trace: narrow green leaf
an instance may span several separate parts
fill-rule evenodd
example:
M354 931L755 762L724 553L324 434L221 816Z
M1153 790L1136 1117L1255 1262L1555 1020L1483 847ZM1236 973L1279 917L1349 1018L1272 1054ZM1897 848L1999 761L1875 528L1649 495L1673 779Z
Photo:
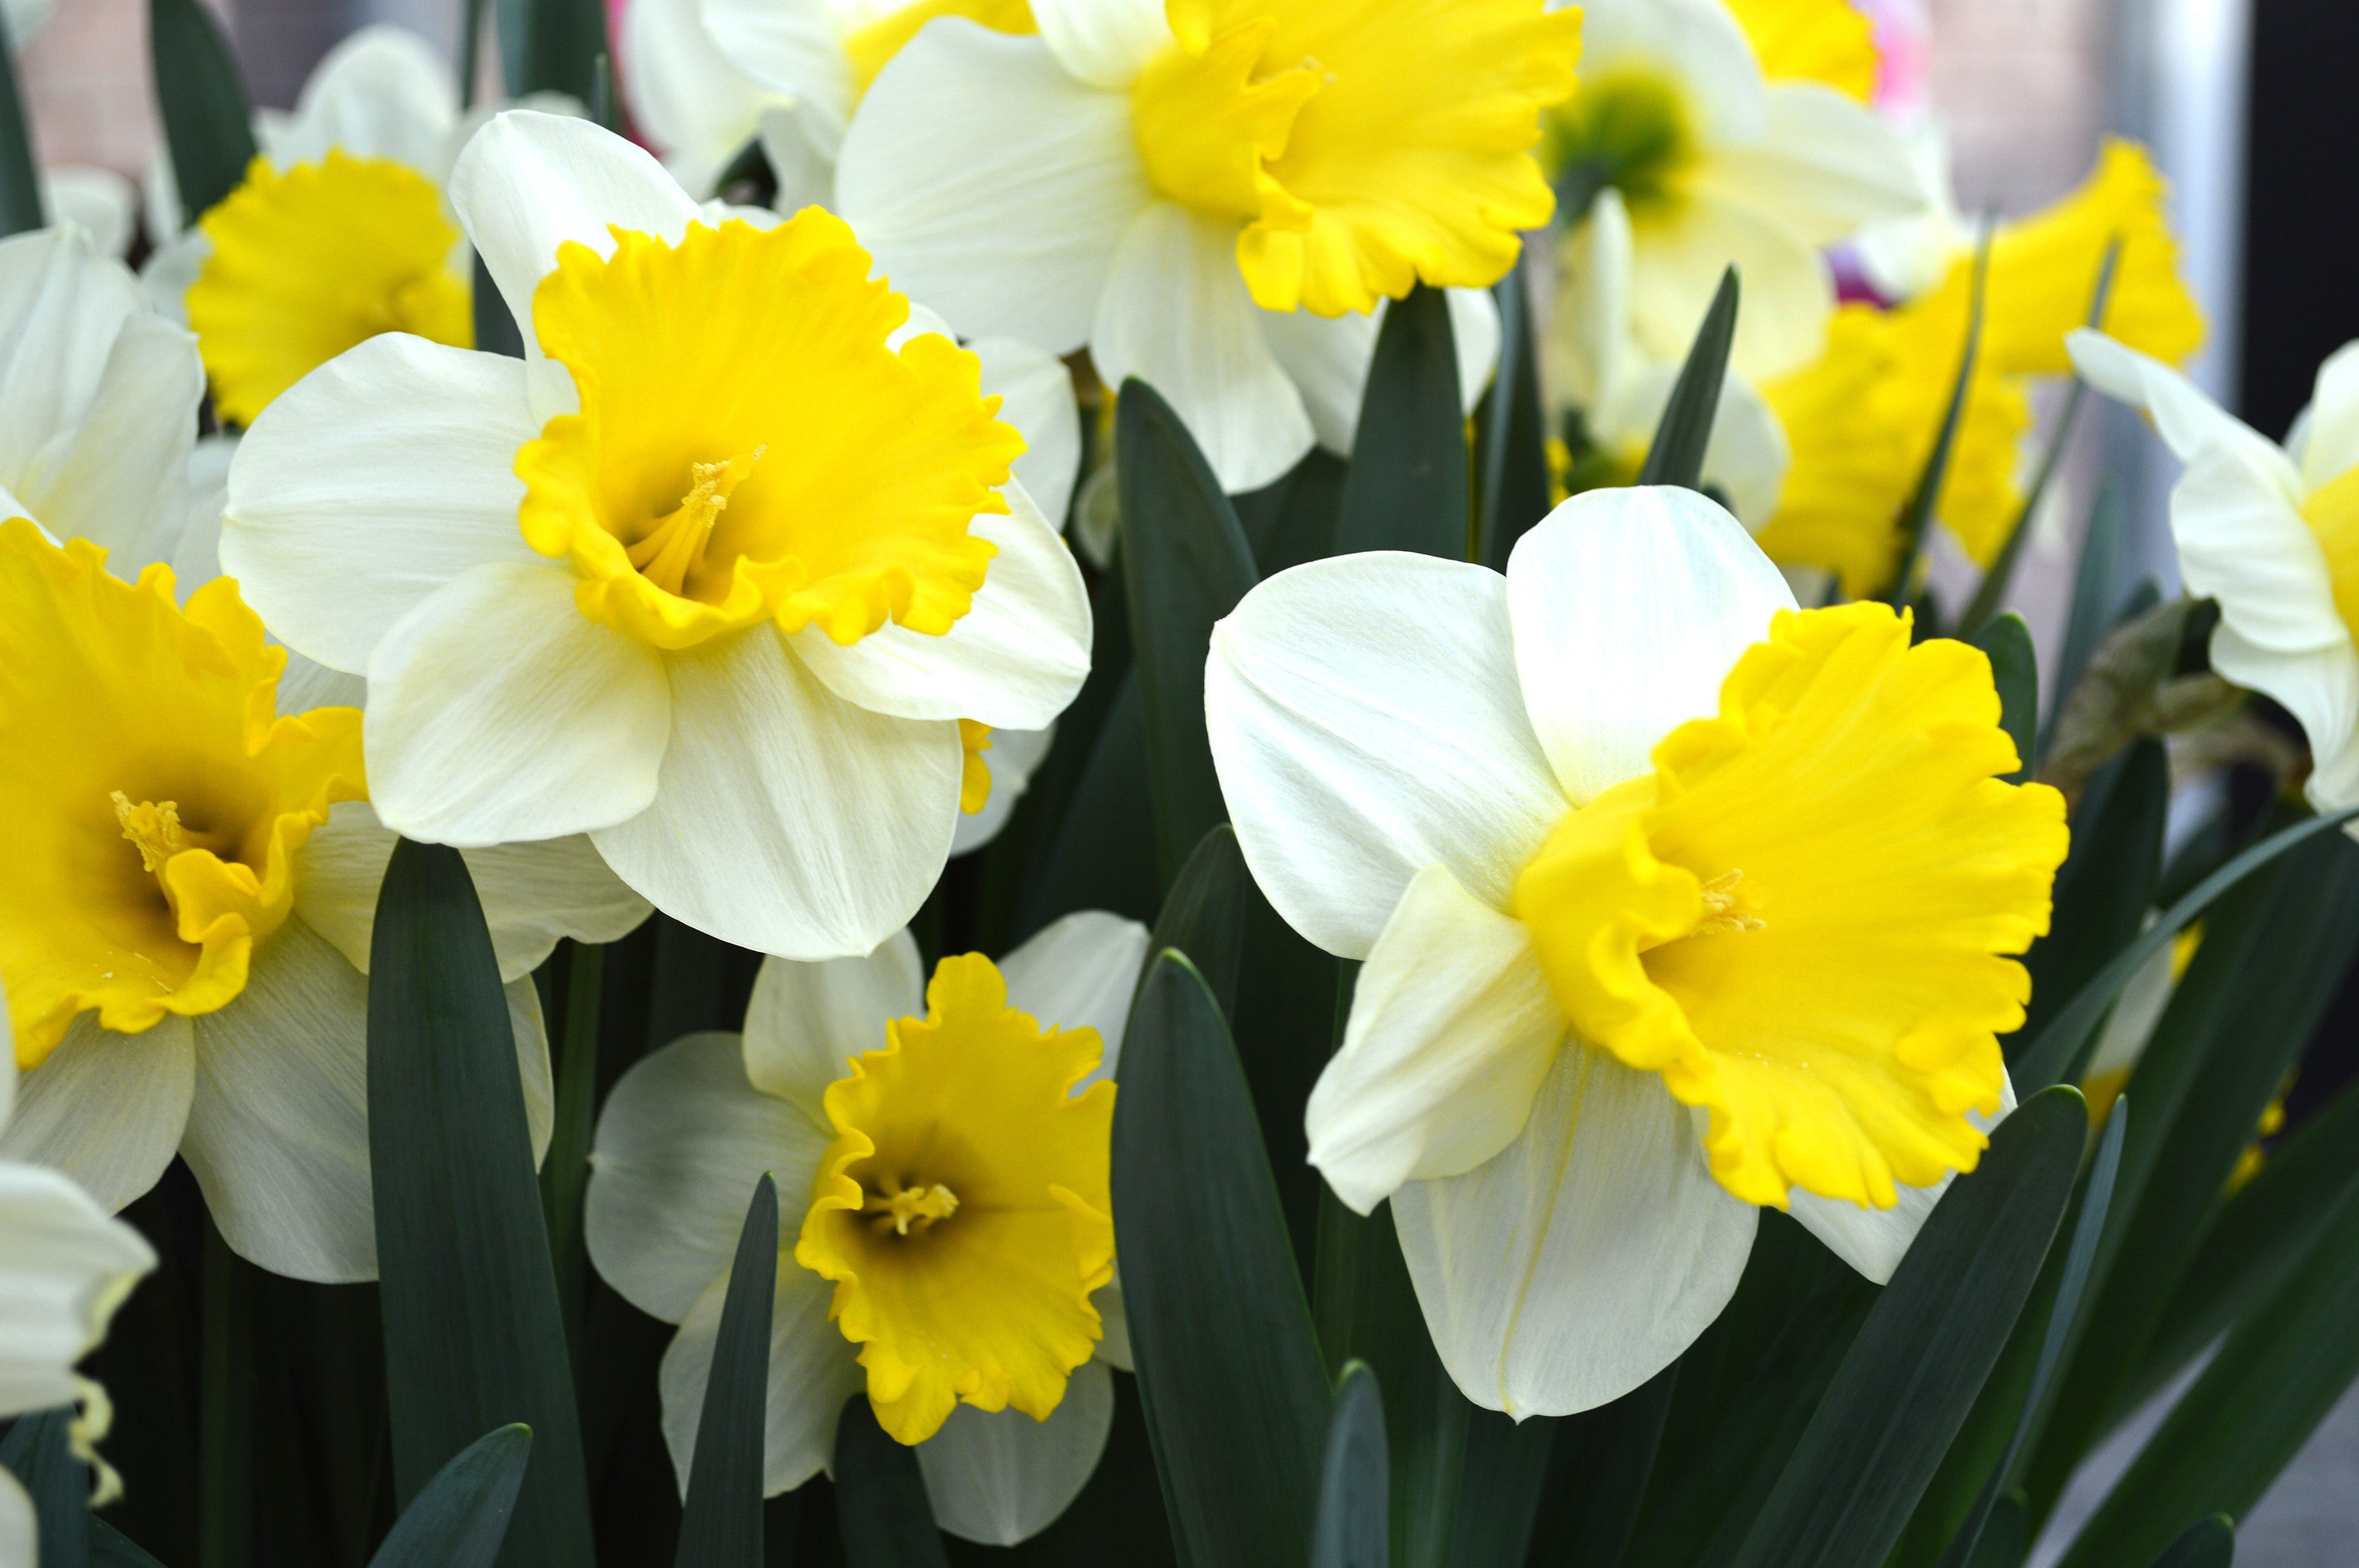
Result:
M1583 1568L1619 1562L1631 1541L1680 1375L1676 1362L1638 1389L1601 1408L1558 1420L1551 1449L1547 1498L1529 1558L1533 1568Z
M1917 590L1915 580L1935 515L1968 401L1984 325L1989 256L1994 224L1986 218L1977 244L1972 275L1970 315L1956 373L1937 439L1897 521L1900 543L1896 573L1885 600L1897 610L1908 607Z
M541 1195L563 1319L571 1343L579 1343L586 1261L581 1225L596 1088L601 1004L604 969L603 945L571 943L568 945L561 1049L556 1069L556 1100L550 1141L539 1172Z
M2231 1568L2234 1554L2234 1531L2230 1519L2225 1514L2215 1514L2190 1526L2156 1559L2152 1568Z
M472 315L475 350L515 358L524 358L524 343L521 329L493 279L480 253L474 256L472 284Z
M1969 1568L2020 1568L2028 1553L2030 1536L2027 1507L2020 1491L2003 1496L1991 1514Z
M1399 549L1461 560L1470 558L1469 464L1455 351L1446 292L1419 283L1408 295L1387 304L1370 367L1342 499L1335 553Z
M96 1568L163 1568L158 1561L103 1519L92 1518L90 1522L90 1562Z
M1471 1412L1451 1562L1454 1568L1525 1568L1533 1541L1560 1418L1533 1416L1518 1422L1500 1411L1478 1409Z
M763 1482L773 1307L779 1251L779 1216L775 1183L766 1172L756 1184L728 1280L701 1410L675 1562L676 1568L760 1568L763 1557Z
M1481 464L1480 546L1474 557L1503 572L1517 539L1550 511L1551 495L1546 448L1546 418L1541 401L1527 282L1521 261L1492 290L1501 319L1501 350L1495 377L1476 417Z
M482 42L488 0L462 0L456 81L459 101L462 111L473 107L480 66Z
M587 107L594 102L598 59L609 50L602 0L495 0L498 28L509 98L516 99L536 92L563 92Z
M526 1472L532 1443L531 1429L518 1422L485 1433L444 1465L405 1510L371 1560L370 1568L490 1568L502 1547Z
M1981 1495L1942 1559L1943 1568L1972 1568L1984 1533L2027 1440L2071 1336L2110 1208L2129 1119L2128 1096L2124 1095L2112 1107L2066 1257L2061 1281L2051 1304L2038 1358L2012 1433Z
M1376 1376L1364 1362L1347 1363L1338 1382L1325 1442L1310 1561L1313 1568L1387 1568L1389 1506L1386 1420Z
M2010 611L1984 622L1970 641L1991 660L1995 685L2002 701L2002 724L2015 746L2022 766L2007 777L2011 783L2027 778L2036 752L2038 711L2038 678L2036 647L2022 616Z
M71 1451L69 1433L76 1412L69 1406L18 1416L0 1444L0 1465L15 1476L29 1497L34 1506L40 1568L82 1568L89 1556L89 1498L92 1482L87 1465Z
M2040 748L2043 758L2053 734L2056 719L2063 711L2098 645L2115 622L2121 600L2122 559L2125 549L2125 509L2118 491L2109 481L2100 492L2091 512L2082 540L2051 708L2045 721Z
M1261 576L1267 577L1293 566L1334 554L1338 518L1347 473L1346 462L1322 449L1314 449L1285 477L1263 490L1232 498Z
M534 1451L501 1562L509 1568L576 1568L592 1560L587 1492L571 1379L526 1118L512 1026L490 938L464 861L455 849L398 842L382 881L372 947L367 1061L371 1158L396 1497L414 1498L440 1467L485 1431L519 1421L534 1430Z
M2031 1094L2052 1084L2077 1077L2096 1028L2132 974L2223 893L2253 871L2301 842L2359 816L2359 806L2326 816L2309 819L2282 830L2243 851L2192 889L2093 977L2009 1068L2019 1093Z
M2061 461L2086 395L2086 384L2074 375L2063 408L2055 424L2042 459L2005 542L1959 622L1962 633L1978 641L1980 632L1999 614L2030 525ZM2094 329L2105 319L2125 239L2117 232L2110 242L2093 287L2087 324ZM2034 753L2027 747L2019 747L2027 762Z
M1229 612L1257 580L1257 571L1235 514L1182 421L1155 389L1135 379L1125 384L1116 406L1116 463L1121 499L1121 566L1125 579L1142 705L1160 876L1168 888L1203 834L1227 817L1205 730L1203 678L1213 622Z
M244 1568L254 1557L255 1527L255 1394L257 1373L255 1348L255 1275L253 1266L234 1254L208 1216L203 1222L202 1317L200 1487L200 1568Z
M1256 895L1233 828L1225 822L1207 831L1188 859L1157 917L1148 951L1176 950L1187 956L1211 988L1225 1017L1234 1018L1237 981L1244 947L1249 903Z
M1243 1074L1217 1002L1186 958L1167 951L1152 960L1132 1008L1113 1133L1113 1197L1131 1342L1162 1489L1182 1562L1201 1568L1301 1563L1310 1548L1312 1506L1331 1404L1328 1382Z
M914 1450L897 1442L879 1425L864 1390L848 1399L840 1416L835 1446L834 1492L844 1561L848 1568L947 1568L948 1559Z
M1712 303L1699 327L1657 429L1636 481L1640 485L1675 485L1701 492L1703 465L1719 406L1740 308L1740 282L1734 265L1725 271Z
M1100 730L1017 925L1027 935L1060 914L1095 907L1140 920L1153 920L1163 899L1142 695L1136 676L1126 676Z
M26 113L13 41L9 36L5 16L0 16L0 237L39 228L46 222L38 176L39 161L33 146L29 121Z
M151 66L163 131L179 191L183 225L191 225L236 188L258 151L252 127L252 112L232 52L217 21L201 0L149 0L148 16Z
M2105 765L2091 782L2074 816L2070 850L2055 879L2050 929L2024 957L2032 985L2024 1024L2006 1043L2016 1052L2029 1046L2107 962L2136 937L2152 906L2162 864L2169 792L2168 762L2161 741L2147 737Z
M2033 1097L1996 1128L1975 1172L1955 1179L1929 1218L1869 1315L1735 1558L1741 1568L1874 1568L1890 1552L2009 1336L2040 1269L2076 1175L2087 1129L2085 1104L2076 1090L2061 1088Z

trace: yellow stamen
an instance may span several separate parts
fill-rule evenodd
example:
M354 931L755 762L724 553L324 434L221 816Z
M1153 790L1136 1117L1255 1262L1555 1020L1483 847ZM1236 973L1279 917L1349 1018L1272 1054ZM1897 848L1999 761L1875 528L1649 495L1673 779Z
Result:
M1745 875L1742 870L1731 870L1702 883L1699 892L1703 914L1690 935L1727 932L1737 933L1767 929L1765 920L1737 908L1740 895L1736 892Z
M122 837L135 846L141 856L143 870L152 874L160 873L170 858L189 847L174 802L132 804L123 791L110 792L117 821L122 829Z
M868 1194L862 1211L880 1217L871 1227L880 1236L887 1227L898 1235L922 1234L933 1222L950 1217L959 1207L958 1198L948 1187L938 1183L927 1187L903 1186L888 1182L887 1192Z
M718 462L691 462L691 487L675 510L660 519L646 535L626 548L627 559L653 584L669 593L679 594L689 572L702 562L714 526L728 504L729 497L767 449L766 445L756 448L749 456Z

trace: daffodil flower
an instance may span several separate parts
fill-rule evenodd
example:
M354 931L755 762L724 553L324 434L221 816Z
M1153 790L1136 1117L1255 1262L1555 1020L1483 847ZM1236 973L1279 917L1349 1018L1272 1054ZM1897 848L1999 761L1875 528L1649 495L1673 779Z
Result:
M2281 448L2221 408L2175 368L2085 328L2067 340L2073 362L2089 384L2146 414L2185 470L2171 495L2170 521L2187 592L2217 600L2221 615L2210 643L2210 663L2220 676L2277 700L2301 724L2313 759L2305 794L2321 813L2359 804L2359 652L2353 640L2359 622L2359 342L2343 346L2319 366L2312 401Z
M886 1430L916 1448L940 1527L980 1542L1012 1544L1044 1529L1072 1501L1094 1469L1112 1420L1111 1366L1129 1366L1114 1284L1108 1167L1113 1076L1148 933L1135 922L1085 911L1056 921L995 966L978 954L944 958L928 986L914 942L902 931L868 956L817 964L765 961L742 1033L684 1037L633 1067L614 1088L597 1129L586 1200L585 1241L600 1273L637 1307L681 1326L662 1363L663 1428L685 1490L725 1287L745 1206L763 1172L776 1178L782 1215L770 1357L764 1491L775 1495L831 1466L839 1411L864 1388Z
M0 842L10 874L0 892L0 961L24 1083L0 1155L59 1168L112 1209L152 1187L177 1152L188 1162L228 1243L274 1272L329 1281L375 1277L365 1107L366 973L377 888L394 841L365 805L361 714L347 707L280 713L276 701L285 651L272 646L230 579L214 579L178 606L169 568L152 564L131 584L106 571L103 550L79 539L59 548L22 518L0 524ZM584 840L471 853L507 995L537 1149L549 1135L549 1067L532 970L563 935L608 941L643 920L647 906L614 880Z
M900 335L909 313L841 221L812 209L791 220L706 214L644 151L585 122L511 111L477 134L453 174L452 200L529 345L522 362L387 333L337 359L277 402L244 439L231 470L221 556L279 636L327 667L367 675L371 796L386 825L419 839L478 846L587 833L621 878L676 917L745 947L810 959L868 951L915 913L951 850L968 764L960 721L1018 730L1044 729L1080 687L1091 646L1088 601L1072 556L1009 470L1025 443L980 389L978 360L937 331Z
M1585 0L1585 51L1579 91L1550 116L1549 151L1560 180L1617 188L1627 208L1636 245L1631 308L1639 340L1658 359L1681 360L1726 266L1737 266L1745 292L1732 363L1756 382L1803 367L1818 355L1836 301L1832 277L1821 251L1873 221L1909 214L1921 204L1918 176L1900 135L1843 88L1785 72L1824 69L1810 52L1767 61L1738 15L1719 0ZM1843 14L1865 45L1866 22L1843 0L1816 0L1799 7L1748 4L1740 9L1749 20L1794 10Z
M114 1311L156 1262L154 1251L136 1229L112 1216L75 1184L53 1170L0 1158L0 1420L74 1404L83 1406L76 1437L83 1449L104 1435L108 1407L103 1390L74 1372L75 1365L102 1341ZM33 1511L15 1476L0 1469L0 1563L14 1568L34 1568ZM6 1009L0 1003L0 1133L5 1133L14 1110L17 1072Z
M1995 1034L2020 1025L2029 982L2015 954L2046 928L2051 878L2067 845L2060 795L1998 781L2017 767L1985 657L1962 643L1911 643L1908 620L1875 603L1798 611L1781 577L1729 514L1690 491L1599 490L1571 499L1519 542L1505 577L1479 567L1391 553L1331 558L1268 579L1216 627L1207 673L1208 731L1232 818L1255 879L1293 927L1328 951L1364 960L1343 1043L1309 1101L1310 1157L1343 1201L1364 1213L1386 1196L1436 1348L1470 1400L1517 1414L1574 1412L1618 1397L1670 1362L1721 1312L1742 1273L1761 1206L1785 1207L1864 1275L1886 1279L1951 1173L1973 1169L2009 1092Z
M88 538L110 549L119 570L134 574L149 562L171 559L190 513L191 457L204 377L190 334L147 309L134 276L77 226L65 223L0 241L0 515L31 517L52 539Z
M1425 284L1479 288L1502 276L1519 254L1517 232L1547 222L1553 201L1532 155L1540 108L1569 92L1580 31L1577 15L1542 16L1537 0L1489 0L1449 10L1377 0L1344 7L1284 0L1044 0L1032 7L1039 36L1015 36L953 15L929 22L874 80L845 133L835 171L836 201L897 281L973 332L1018 337L1060 355L1086 347L1109 386L1135 375L1157 386L1185 419L1223 486L1235 492L1274 481L1317 444L1348 449L1382 301ZM1478 395L1496 341L1487 300L1452 295L1464 397Z

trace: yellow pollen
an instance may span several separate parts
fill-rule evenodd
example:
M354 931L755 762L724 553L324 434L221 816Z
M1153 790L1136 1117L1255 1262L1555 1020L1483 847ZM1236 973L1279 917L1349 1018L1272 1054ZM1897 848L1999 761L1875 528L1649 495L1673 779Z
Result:
M897 1187L883 1195L870 1194L863 1204L864 1212L879 1216L871 1229L881 1235L887 1227L898 1235L922 1234L933 1222L950 1217L959 1207L959 1199L946 1185L936 1184L927 1187Z
M647 535L626 548L627 559L649 581L669 593L680 594L689 571L701 562L721 514L726 509L730 495L768 449L766 445L756 448L749 457L716 462L691 462L691 486L678 508L659 520Z
M122 837L135 846L141 856L143 870L152 874L160 873L170 858L189 847L174 801L132 803L123 791L110 792L117 821L122 829Z
M1699 891L1703 911L1702 917L1690 934L1696 935L1763 930L1767 924L1756 915L1736 909L1737 889L1744 880L1743 870L1731 870L1702 883Z

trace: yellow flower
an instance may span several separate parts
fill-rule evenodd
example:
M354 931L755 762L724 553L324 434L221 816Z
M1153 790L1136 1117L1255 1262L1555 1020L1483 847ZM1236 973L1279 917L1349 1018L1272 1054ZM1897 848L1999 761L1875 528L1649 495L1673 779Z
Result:
M989 1411L1011 1407L1045 1421L1062 1400L1069 1376L1093 1356L1103 1327L1089 1293L1113 1279L1114 1240L1107 1171L1114 1087L1103 1081L1076 1097L1071 1091L1100 1064L1101 1040L1092 1028L1058 1032L1007 1006L1006 982L987 958L973 954L943 959L927 990L928 1016L888 1023L885 1049L864 1053L823 1097L837 1138L820 1164L795 1260L836 1284L830 1314L859 1352L879 1422L897 1441L915 1444L932 1435L961 1400Z
M1864 104L1872 100L1880 63L1871 19L1849 0L1725 0L1752 45L1767 81L1818 81Z
M272 704L286 652L266 644L262 626L226 579L208 583L179 608L168 567L152 565L131 585L104 571L104 552L82 541L52 546L27 520L0 525L0 812L5 812L9 895L0 902L0 979L5 979L20 1066L43 1063L78 1012L95 1008L104 1028L128 1033L223 1008L245 989L254 952L286 923L295 903L295 856L336 801L364 799L359 712L337 708L279 719Z

